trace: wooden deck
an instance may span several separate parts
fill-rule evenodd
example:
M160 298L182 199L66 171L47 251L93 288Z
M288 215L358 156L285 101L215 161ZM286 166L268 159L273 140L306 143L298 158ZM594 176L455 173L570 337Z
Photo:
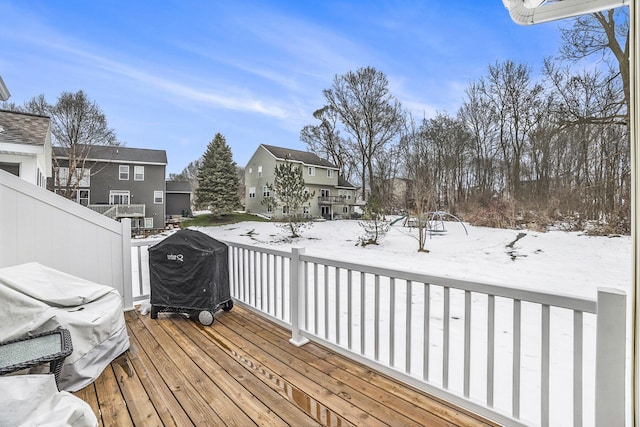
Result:
M131 349L112 363L93 384L75 394L89 403L103 426L153 426L284 425L301 426L322 425L345 426L351 425L430 426L484 426L492 424L396 381L313 343L298 348L290 344L287 331L237 305L229 312L219 312L213 325L205 327L178 314L160 314L156 321L132 311L125 314L130 335Z

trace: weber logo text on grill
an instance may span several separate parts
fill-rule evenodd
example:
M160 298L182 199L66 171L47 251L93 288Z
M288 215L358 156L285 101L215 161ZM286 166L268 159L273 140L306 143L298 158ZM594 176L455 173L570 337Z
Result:
M174 261L184 262L184 258L183 254L167 254L167 260Z

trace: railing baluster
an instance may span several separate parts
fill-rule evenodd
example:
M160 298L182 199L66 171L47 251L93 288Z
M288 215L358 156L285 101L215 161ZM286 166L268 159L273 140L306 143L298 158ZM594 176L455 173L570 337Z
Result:
M412 320L412 281L408 280L406 283L406 316L405 347L405 372L410 374L411 368L411 350Z
M471 291L465 291L465 310L464 319L465 317L464 326L464 372L463 376L464 380L463 391L463 395L468 398L470 395L470 373L471 337Z
M335 267L335 321L336 343L340 345L340 299L341 301L340 294L340 268Z
M142 260L142 248L143 247L139 246L135 249L137 249L137 259L138 271L139 291L139 295L143 295L144 294L143 283Z
M514 418L519 419L520 417L520 398L521 350L521 300L513 300L513 350L512 373L512 414Z
M319 334L318 330L319 324L318 326L319 318L319 294L318 287L319 289L318 282L318 264L314 262L314 320L314 332L317 336Z
M423 358L423 380L428 382L429 374L429 366L430 344L430 284L424 282L424 304L423 323L424 327Z
M360 272L360 354L363 355L365 354L365 320L366 322L365 313L365 274L362 272Z
M352 337L353 311L352 302L353 304L352 297L352 270L346 270L347 274L347 316L348 320L347 325L347 338L348 348L352 350Z
M304 304L305 306L304 329L308 331L310 322L309 321L309 313L310 309L308 297L305 298ZM304 281L302 284L298 284L300 287L300 285L304 286L305 290L309 290L308 283L308 279L309 281L308 275L309 271L308 270L308 262L304 261L303 266L304 264ZM306 296L306 292L305 291L305 296Z
M549 390L550 362L550 309L549 305L542 305L541 324L541 425L545 427L549 426Z
M583 360L583 313L580 311L573 311L573 332L574 336L573 345L573 412L574 426L578 427L583 425L583 390L582 386Z
M389 301L390 311L390 316L389 341L389 366L394 367L395 363L394 359L395 357L395 298L395 278L390 277L390 297Z
M329 266L325 264L324 273L324 321L325 325L324 332L324 338L328 340L329 324L329 294L328 296L329 290Z
M271 269L271 254L266 254L266 271L265 275L266 277L266 281L265 286L266 284L267 298L267 312L271 314L272 313L271 304L272 299L271 292L271 273L270 275Z
M494 385L495 353L495 295L488 295L487 308L487 319L488 323L487 328L487 376L486 380L487 386L487 406L492 409L494 402Z
M450 287L444 287L443 290L444 294L443 309L443 358L442 381L444 389L448 389L449 363L450 330Z
M379 359L379 342L380 330L379 326L380 322L380 277L376 274L374 277L374 358L377 362Z

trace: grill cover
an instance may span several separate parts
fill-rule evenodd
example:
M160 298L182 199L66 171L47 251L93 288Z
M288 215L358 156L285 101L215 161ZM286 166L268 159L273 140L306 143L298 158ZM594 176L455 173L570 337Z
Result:
M149 248L149 265L151 296L149 301L152 305L169 309L189 311L204 310L215 312L221 303L230 300L228 253L227 245L201 232L189 229L185 229L174 233L157 244Z

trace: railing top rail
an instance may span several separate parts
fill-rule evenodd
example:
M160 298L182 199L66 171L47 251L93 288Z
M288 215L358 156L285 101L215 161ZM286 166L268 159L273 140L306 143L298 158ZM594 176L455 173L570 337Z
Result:
M300 256L300 261L325 265L376 275L388 277L420 283L424 283L436 285L516 300L534 303L595 314L597 313L597 301L581 297L559 294L542 292L530 289L516 288L471 281L449 277L436 276L413 272L403 271L357 263L334 260L305 254Z
M236 247L244 249L253 251L257 251L285 258L291 258L291 252L279 250L276 250L268 248L252 245L243 244L239 243L222 240L219 240L231 247Z

